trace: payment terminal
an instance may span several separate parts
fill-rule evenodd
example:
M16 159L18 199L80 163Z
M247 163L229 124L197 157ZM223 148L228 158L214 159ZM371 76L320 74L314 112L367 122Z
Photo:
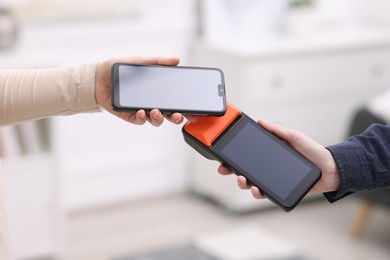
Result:
M264 195L279 206L286 211L292 210L312 188L321 176L321 172L319 168L270 132L268 131L234 106L228 103L226 113L222 116L198 116L196 122L188 122L183 126L182 131L186 142L206 158L218 161L234 171L238 175L244 175L251 185L257 186Z

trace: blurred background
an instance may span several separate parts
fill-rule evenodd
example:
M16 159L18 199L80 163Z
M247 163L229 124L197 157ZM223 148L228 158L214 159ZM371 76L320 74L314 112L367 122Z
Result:
M186 145L181 135L181 127L166 122L160 128L130 125L104 112L52 118L1 128L0 137L2 166L1 170L5 177L10 226L16 259L138 259L346 259L390 259L390 222L387 198L383 203L353 195L333 204L328 203L322 195L308 196L293 212L285 213L267 200L254 200L248 191L238 190L235 176L223 177L217 173L218 163L207 160ZM109 1L43 0L0 0L0 68L33 68L71 66L122 56L177 56L181 58L181 65L219 67L225 72L228 100L255 119L261 118L300 130L325 146L346 140L354 113L371 99L385 92L390 85L390 3L385 0L113 0Z

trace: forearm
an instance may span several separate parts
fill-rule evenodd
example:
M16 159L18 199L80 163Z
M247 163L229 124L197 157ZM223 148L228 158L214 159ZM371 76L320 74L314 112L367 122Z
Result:
M66 115L84 112L88 112L99 111L95 97L95 84L96 64L87 64L76 67L49 69L19 70L0 70L0 98L1 102L0 121L0 125L4 125L18 123L23 121L47 117L54 115Z
M332 202L342 198L354 192L369 189L374 189L386 187L390 186L390 124L386 125L377 124L373 125L360 135L352 137L347 141L343 143L328 147L334 157L339 169L341 180L341 186L339 191L325 194L326 198Z

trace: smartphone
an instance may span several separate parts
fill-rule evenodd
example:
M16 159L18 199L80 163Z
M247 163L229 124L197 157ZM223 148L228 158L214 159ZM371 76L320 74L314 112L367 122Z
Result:
M128 111L133 112L142 109L149 113L153 109L158 109L163 113L168 114L176 112L193 115L207 115L222 116L226 111L226 100L224 75L221 69L214 68L179 66L170 66L115 63L112 68L112 101L113 109L117 111Z
M245 176L250 184L256 186L261 190L263 194L286 211L291 211L310 190L321 177L321 170L310 161L246 115L238 110L235 110L232 114L232 109L228 104L228 110L224 117L219 118L213 117L209 118L205 117L198 117L197 122L188 122L183 128L183 132L186 142L207 158L216 160L220 162L233 170L236 174Z

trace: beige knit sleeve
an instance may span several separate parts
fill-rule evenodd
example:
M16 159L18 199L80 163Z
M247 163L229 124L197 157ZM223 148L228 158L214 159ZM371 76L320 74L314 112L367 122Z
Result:
M96 63L92 64L86 64L76 67L45 69L21 70L0 70L0 125L5 125L19 123L23 121L37 119L55 115L67 115L84 112L91 112L100 111L95 98L95 83Z

